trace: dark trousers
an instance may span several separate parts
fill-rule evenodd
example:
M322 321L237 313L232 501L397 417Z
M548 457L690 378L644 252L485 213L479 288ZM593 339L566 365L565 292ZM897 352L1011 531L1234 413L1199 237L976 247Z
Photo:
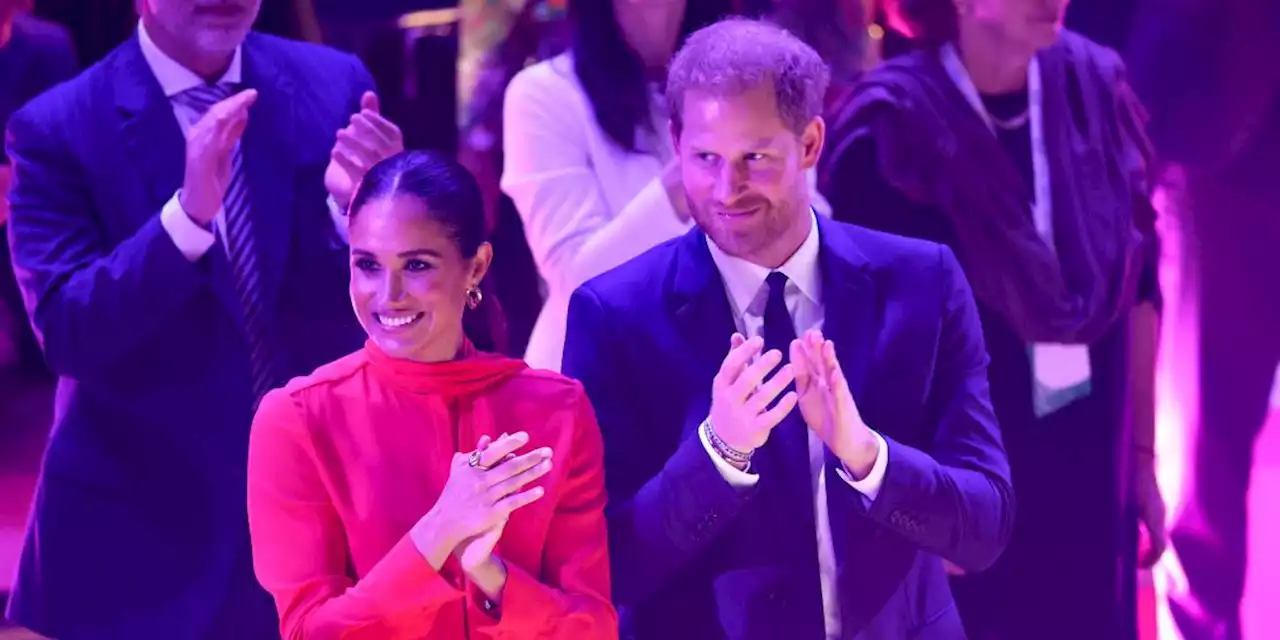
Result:
M1273 181L1233 180L1228 174L1204 175L1174 168L1166 181L1172 213L1183 234L1179 307L1165 310L1193 320L1170 354L1175 379L1185 383L1176 395L1182 405L1187 443L1183 483L1184 504L1171 528L1172 549L1187 578L1187 592L1170 594L1170 610L1185 640L1238 640L1241 636L1240 610L1247 565L1247 497L1255 441L1267 417L1269 395L1280 358L1280 272L1275 262L1280 246L1280 186Z

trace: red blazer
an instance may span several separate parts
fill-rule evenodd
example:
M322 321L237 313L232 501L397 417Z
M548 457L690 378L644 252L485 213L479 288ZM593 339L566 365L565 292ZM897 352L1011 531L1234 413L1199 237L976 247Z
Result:
M250 443L248 508L256 575L276 600L283 638L459 639L474 638L591 640L618 637L616 614L610 600L601 436L591 407L580 385L554 373L530 370L520 362L467 350L457 362L426 364L391 359L371 345L265 396L254 423ZM531 434L527 451L544 445L553 448L553 470L538 483L546 488L545 497L513 514L496 549L509 570L501 611L494 615L482 610L483 595L467 582L453 558L436 572L407 537L408 530L434 505L447 478L449 461L455 452L472 450L480 435L524 430Z

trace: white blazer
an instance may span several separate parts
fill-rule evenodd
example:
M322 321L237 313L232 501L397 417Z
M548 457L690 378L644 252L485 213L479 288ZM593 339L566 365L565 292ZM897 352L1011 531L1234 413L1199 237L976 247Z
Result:
M569 299L573 291L583 283L692 228L692 223L679 220L661 182L662 170L673 155L666 116L656 92L652 111L657 135L644 143L652 153L630 153L618 147L599 127L589 101L574 72L571 55L566 53L523 69L512 80L506 92L503 117L504 163L501 188L512 200L523 221L526 238L545 285L545 303L531 335L525 358L531 367L560 370ZM814 188L814 209L829 216L829 208ZM811 188L817 177L810 171Z

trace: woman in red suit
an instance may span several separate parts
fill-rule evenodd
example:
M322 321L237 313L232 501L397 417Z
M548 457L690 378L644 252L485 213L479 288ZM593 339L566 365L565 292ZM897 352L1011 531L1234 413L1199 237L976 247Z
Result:
M358 188L350 209L351 299L369 338L364 348L266 395L257 413L250 442L248 506L256 574L276 602L285 639L371 638L440 639L482 638L591 640L618 636L616 613L610 602L601 439L593 412L580 384L477 349L481 336L463 329L484 307L479 285L491 263L480 193L474 179L452 160L428 153L405 152L373 166Z

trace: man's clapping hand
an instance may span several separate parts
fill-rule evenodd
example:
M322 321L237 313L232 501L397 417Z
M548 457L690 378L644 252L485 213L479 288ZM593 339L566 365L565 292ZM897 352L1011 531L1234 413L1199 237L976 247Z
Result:
M795 379L793 368L789 363L770 375L781 361L782 354L776 350L765 353L753 363L752 359L763 349L763 338L757 337L746 339L740 334L734 334L731 339L731 348L713 382L710 424L716 436L728 446L739 452L749 453L763 445L774 427L796 406L797 396L795 392L787 392L772 409L768 407Z
M187 135L184 183L179 195L179 203L185 214L202 227L209 228L222 206L231 179L233 151L247 127L250 108L257 98L257 91L250 89L235 94L215 104L192 126Z
M356 185L373 165L404 150L404 142L400 128L381 115L378 97L372 92L366 92L361 99L361 110L350 118L349 125L339 131L324 178L326 189L341 207L348 207Z
M834 344L817 331L811 330L791 344L791 362L794 367L800 410L806 423L856 478L864 477L870 472L879 451L879 442L862 419L836 356Z

